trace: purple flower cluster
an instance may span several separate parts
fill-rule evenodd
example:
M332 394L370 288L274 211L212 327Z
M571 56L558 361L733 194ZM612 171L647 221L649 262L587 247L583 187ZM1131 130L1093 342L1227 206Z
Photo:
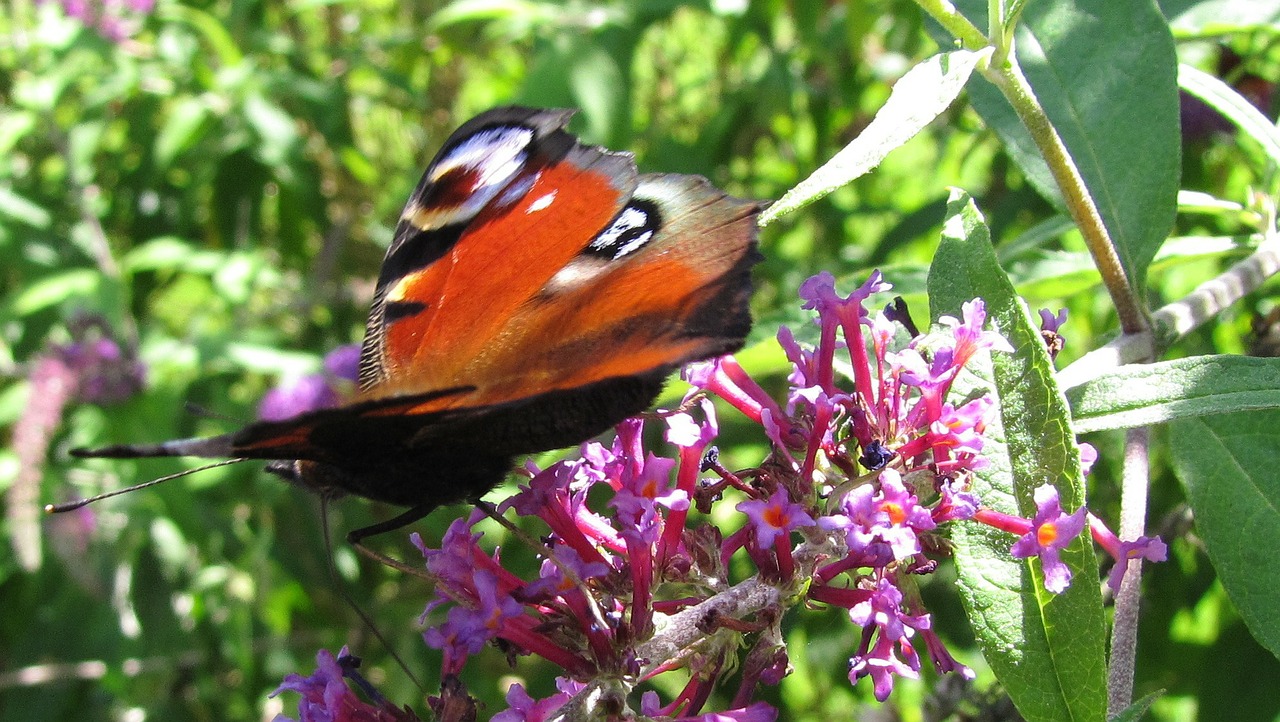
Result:
M146 369L130 346L121 346L104 318L86 315L72 319L68 324L71 341L48 344L45 350L29 362L26 376L30 390L27 403L12 430L12 446L19 459L19 473L5 494L6 514L10 527L10 535L19 563L30 572L39 569L42 558L40 532L40 484L52 439L61 424L65 407L74 402L105 404L121 403L139 392L145 384ZM55 534L64 533L76 544L83 544L92 527L92 515L85 511L54 526Z
M77 19L87 27L93 28L105 39L118 43L134 35L141 25L143 18L151 13L155 5L155 0L58 0L58 4L66 15ZM38 0L39 4L46 0Z
M984 510L969 487L973 472L985 466L983 434L994 403L984 396L956 406L946 400L959 371L980 352L1012 350L1002 336L987 328L983 301L965 303L961 319L944 317L936 332L907 338L910 322L900 304L873 315L864 308L869 296L890 289L877 272L854 293L842 298L828 273L813 277L800 288L807 309L815 310L819 340L813 348L800 344L786 327L777 336L792 365L787 400L777 403L730 356L689 366L684 377L695 387L677 412L663 414L666 442L677 450L668 457L645 448L643 418L624 420L611 444L585 443L579 458L525 469L530 479L502 508L546 524L544 561L536 579L525 579L503 566L500 554L481 548L480 511L454 522L436 549L414 536L437 588L422 617L436 620L423 637L443 654L443 692L432 700L437 712L476 709L458 677L470 657L493 643L510 654L536 654L564 670L555 694L538 700L518 684L509 689L501 722L574 719L603 710L616 719L757 721L776 719L776 710L753 700L759 685L776 685L790 670L781 624L788 610L816 604L844 609L855 630L848 665L850 683L869 677L876 699L887 700L897 679L920 677L920 642L936 670L973 678L974 672L950 656L916 590L919 577L934 571L946 545L936 534L940 524L969 520L989 522L1019 535L1012 554L1041 557L1047 589L1059 592L1071 578L1057 552L1084 529L1085 509L1064 515L1052 486L1035 492L1039 511L1032 521ZM734 473L721 464L712 443L718 433L717 416L707 396L715 394L759 426L773 451L757 467ZM688 680L669 702L650 690L633 699L636 686L677 668ZM705 518L727 494L737 498L738 525L726 533ZM723 711L706 711L713 692L732 671L738 683ZM1142 546L1122 550L1129 557L1146 555Z
M408 708L397 708L379 695L355 670L359 663L344 646L336 658L327 650L320 650L317 655L317 669L312 675L305 677L296 673L289 675L271 696L274 697L285 691L298 692L302 697L299 703L299 721L304 722L418 722L419 718ZM374 700L366 701L356 694L345 682L350 678ZM290 718L278 714L274 722L289 722Z

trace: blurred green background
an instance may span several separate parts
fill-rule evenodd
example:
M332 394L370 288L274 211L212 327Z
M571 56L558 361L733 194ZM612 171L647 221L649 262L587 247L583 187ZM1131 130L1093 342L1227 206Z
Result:
M258 398L277 381L317 370L325 351L360 339L372 285L401 205L435 150L457 124L488 107L509 103L582 108L572 128L587 141L634 152L642 170L700 173L739 196L776 199L858 135L908 67L939 49L918 6L905 0L853 2L544 2L492 0L448 3L120 0L109 4L13 0L0 6L0 427L13 431L0 456L0 489L8 490L5 543L0 549L0 720L266 719L296 710L296 696L266 700L285 673L311 671L316 650L350 643L384 693L425 713L421 695L341 599L329 575L317 500L247 465L217 469L45 521L22 559L21 478L35 478L39 503L66 500L188 468L178 461L80 462L67 457L69 447L219 433L253 417ZM874 172L765 231L755 299L757 326L743 362L782 389L787 371L768 341L781 323L801 324L795 290L805 277L830 269L848 288L879 267L924 317L923 275L937 241L948 185L967 189L987 216L1004 262L1032 308L1071 309L1062 364L1108 339L1115 320L1077 235L1032 189L976 114L962 101ZM1148 571L1137 695L1165 690L1153 713L1160 719L1194 719L1227 705L1234 719L1276 719L1280 712L1280 664L1246 633L1186 524L1181 490L1157 454L1151 520L1171 543L1171 560ZM1010 712L978 657L945 568L924 590L944 637L980 675L974 690L903 681L883 707L844 676L857 632L838 611L810 612L788 620L794 674L764 695L787 720L939 718L960 697L959 719ZM1275 3L1166 2L1182 59L1223 77L1275 119L1274 83L1280 79L1280 38ZM1254 143L1237 138L1204 107L1184 103L1183 188L1244 204L1255 189L1275 195L1277 176ZM1152 305L1179 297L1244 253L1254 222L1237 208L1209 207L1179 214L1176 235L1151 271ZM333 552L344 586L374 618L429 689L438 678L438 652L424 648L415 624L430 591L422 582L362 561L341 543ZM109 335L146 367L145 390L113 405L31 393L39 363L86 336ZM510 674L540 696L550 693L553 669L524 658L512 669L496 652L472 659L466 680L491 713L504 707L496 680ZM1180 353L1243 352L1253 319L1274 306L1264 291L1185 342ZM1121 437L1102 434L1090 494L1095 514L1114 520ZM731 466L753 466L765 452L727 412L722 450ZM335 537L393 512L353 499L335 505ZM433 542L459 510L448 510L414 526ZM376 542L397 557L415 555L403 533Z

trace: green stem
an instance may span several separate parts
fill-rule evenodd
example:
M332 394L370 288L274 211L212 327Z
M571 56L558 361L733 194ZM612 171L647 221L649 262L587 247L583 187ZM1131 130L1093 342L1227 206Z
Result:
M978 50L987 47L990 43L985 35L956 9L954 5L948 0L916 0L917 4L943 26L947 31L960 40L964 48L972 50Z
M1122 330L1128 334L1141 333L1149 328L1149 322L1125 273L1112 241L1096 205L1089 194L1079 170L1070 156L1061 138L1049 120L1011 52L1002 64L994 63L980 70L984 76L999 88L1011 104L1028 130L1045 160L1066 202L1069 213L1080 230L1099 270L1104 284L1116 307Z

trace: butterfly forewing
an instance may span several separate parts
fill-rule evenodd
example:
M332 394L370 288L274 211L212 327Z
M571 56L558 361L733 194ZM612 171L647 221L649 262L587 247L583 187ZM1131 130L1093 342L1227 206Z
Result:
M670 373L684 363L737 350L749 330L750 267L757 261L756 226L760 205L730 197L695 175L638 175L631 156L581 144L563 129L572 111L510 107L487 112L466 123L448 139L407 202L379 276L361 359L361 393L347 405L276 422L260 422L224 436L84 451L85 456L223 456L272 459L271 471L325 493L341 491L411 507L420 515L439 505L478 497L498 482L518 455L575 444L648 407Z
M629 156L578 144L559 128L568 120L568 111L503 109L483 115L457 131L425 174L405 208L378 284L378 299L371 312L362 362L362 384L374 397L456 386L465 361L486 351L486 341L522 301L560 267L614 217L635 187L635 167Z

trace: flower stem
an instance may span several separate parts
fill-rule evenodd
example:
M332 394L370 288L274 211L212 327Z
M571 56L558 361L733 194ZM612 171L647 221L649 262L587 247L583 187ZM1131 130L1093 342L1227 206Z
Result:
M1130 565L1123 577L1116 596L1108 679L1108 716L1117 715L1132 703L1140 602L1141 558L1127 560L1121 556L1115 563ZM1142 427L1128 430L1126 436L1119 535L1121 539L1135 540L1144 534L1149 480L1149 429Z
M1110 235L1077 167L1060 136L1048 118L1017 63L1015 54L1010 52L1002 65L992 64L980 70L1005 96L1029 132L1045 160L1066 202L1068 211L1081 232L1116 308L1121 327L1126 334L1141 333L1149 328L1149 322L1123 268Z

